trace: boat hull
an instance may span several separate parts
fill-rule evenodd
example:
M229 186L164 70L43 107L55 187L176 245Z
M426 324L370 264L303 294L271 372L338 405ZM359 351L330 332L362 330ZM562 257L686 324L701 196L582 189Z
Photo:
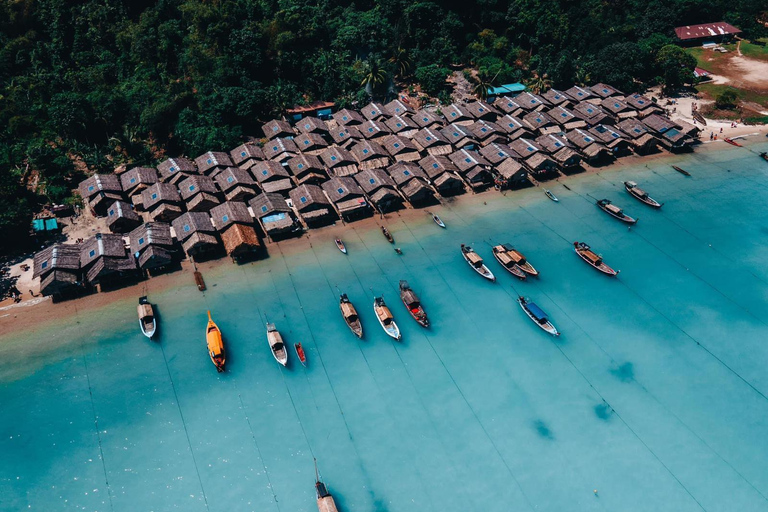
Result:
M551 191L547 190L545 190L545 194L546 194L548 198L555 202L559 202L559 200Z
M209 320L206 329L206 341L210 359L219 373L224 372L226 363L226 356L221 331L211 318L209 311L208 316Z
M521 280L525 280L527 277L527 275L519 265L515 264L511 267L508 266L503 263L495 251L493 254L498 263L506 270L514 276Z
M548 320L543 324L538 321L533 314L529 311L524 302L518 299L518 303L527 316L540 328L546 332L554 336L559 336L560 334L553 324Z
M612 276L617 276L618 272L605 264L597 265L593 264L586 256L582 254L582 252L577 249L574 249L577 255L588 264L593 268L605 274Z
M657 209L661 208L662 204L653 199L649 197L644 197L640 194L636 193L634 187L630 187L625 184L625 188L633 197L647 205Z
M597 205L600 209L614 218L628 224L635 224L638 220L626 215L619 215L612 211L597 203Z
M155 319L152 320L151 327L150 329L146 329L143 321L140 318L139 322L140 328L143 335L149 339L152 339L156 332L156 323Z
M401 333L399 328L393 319L391 321L388 325L383 322L379 314L380 306L377 305L376 301L374 301L373 308L380 325L387 335L396 340L401 340Z
M435 223L440 227L444 229L446 228L446 226L442 220L438 217L435 215L433 215L432 218Z
M462 255L465 260L470 267L477 273L486 279L492 282L496 280L495 276L485 264L482 264L479 268L473 264L471 260L468 258L467 254L462 249Z

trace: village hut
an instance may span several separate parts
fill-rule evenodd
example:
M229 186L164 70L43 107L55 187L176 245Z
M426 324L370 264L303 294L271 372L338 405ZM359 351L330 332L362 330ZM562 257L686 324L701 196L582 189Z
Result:
M520 159L520 156L506 144L493 143L484 147L479 150L480 153L493 167L499 164L503 161L510 158Z
M397 115L385 120L384 122L391 132L393 134L405 137L411 138L413 134L419 130L419 127L410 117Z
M600 104L600 105L614 120L614 122L638 116L637 110L617 97L604 98Z
M453 151L453 147L445 137L441 133L439 129L427 128L423 128L413 134L413 141L420 152L426 152L427 154L436 156L449 154Z
M328 171L328 175L338 177L351 175L357 173L359 170L357 162L351 152L344 148L331 146L320 154L320 159Z
M250 168L250 172L258 183L260 188L266 192L274 192L279 193L285 196L293 188L294 184L286 167L275 161L271 160L267 160L257 163Z
M315 133L303 133L298 135L293 139L297 147L303 154L316 155L320 154L328 146L328 142L320 135Z
M258 254L263 248L254 227L254 220L245 203L238 201L227 201L211 209L211 219L220 236L227 255L234 258L242 258Z
M398 189L408 202L415 206L420 204L424 204L434 202L435 198L433 189L429 186L429 179L426 173L417 164L409 162L398 162L387 168L386 170Z
M402 197L398 194L395 182L385 170L381 169L371 169L369 170L364 170L354 176L355 180L374 206L382 213L393 211L402 205Z
M337 123L338 126L353 126L362 124L365 120L358 112L347 109L342 109L332 115L333 120Z
M589 100L596 97L591 91L588 87L574 86L569 89L565 91L566 96L570 97L572 106L574 106L579 103Z
M606 98L616 97L618 96L623 97L625 94L609 85L603 83L599 83L590 87L591 92L597 97L604 100Z
M269 140L279 137L292 137L296 134L289 123L283 120L274 119L262 125L262 130L266 138Z
M334 208L319 186L310 184L303 184L290 191L290 198L292 203L305 225L310 228L323 226L334 222L337 218Z
M293 139L283 138L279 137L269 141L264 147L263 150L265 157L269 160L281 163L297 155L299 151Z
M204 175L191 176L178 183L181 198L185 201L187 210L193 212L208 211L214 206L221 202L218 196L218 191L215 183L212 178Z
M395 99L384 105L383 109L385 115L391 117L404 115L413 113L414 109L409 105L399 99Z
M686 149L691 142L690 138L683 132L679 124L673 122L667 118L657 114L651 114L642 120L642 121L666 149L673 151L680 151Z
M210 215L206 212L187 212L173 221L172 226L177 239L181 244L183 249L187 255L196 259L202 259L215 255L220 249L220 245L217 236L217 232L212 223Z
M357 143L351 147L350 151L358 163L358 167L362 170L376 168L384 168L390 164L388 153L380 145L375 142L364 140Z
M473 101L464 105L465 109L473 119L475 121L481 121L494 122L499 115L495 108L483 101Z
M218 174L214 180L217 187L224 195L225 201L246 201L255 196L258 192L257 184L249 172L243 169L235 167L227 167Z
M95 174L81 182L78 187L78 191L84 202L93 213L98 216L104 216L107 209L114 201L123 199L123 191L121 186L119 176L112 174Z
M316 117L305 117L298 121L295 126L298 128L301 133L314 133L323 136L327 136L328 132L328 127L324 121Z
M624 137L620 131L616 130L611 127L603 125L598 125L588 130L596 139L604 145L617 157L629 154L630 150L630 142Z
M531 175L537 179L544 179L557 172L558 166L546 153L538 144L528 139L520 138L510 143L510 147L521 156L522 162L529 171Z
M363 139L363 136L356 126L351 125L347 126L337 126L333 128L329 128L329 136L333 142L333 143L342 148L348 149L350 146L358 141Z
M561 132L565 132L573 129L586 127L586 123L582 118L578 117L568 108L562 105L559 105L547 111L547 115L555 121L559 126Z
M195 159L195 163L200 174L204 174L213 178L220 172L227 167L233 166L234 164L228 153L222 152L212 152L210 151L199 156Z
M497 142L500 143L506 142L508 138L505 133L496 123L483 120L479 120L468 126L470 132L473 138L482 146Z
M451 124L468 125L474 122L474 118L464 106L454 103L446 106L442 109L442 112L447 124Z
M183 212L181 196L175 184L160 182L149 187L142 192L142 202L144 210L148 212L153 220L169 222L179 216Z
M557 133L561 131L561 128L555 120L543 111L534 111L525 115L522 120L525 125L527 125L533 134L542 135L552 133Z
M80 246L80 266L84 273L87 282L92 285L100 285L116 281L126 277L134 276L137 268L135 260L129 256L122 236L115 234L108 234L99 233L85 240Z
M369 120L376 120L381 118L385 115L383 109L383 104L372 102L367 105L363 107L361 111L363 116Z
M528 109L524 108L517 99L506 96L495 99L493 106L503 114L519 118L528 113Z
M453 148L460 149L465 148L470 149L474 149L478 144L477 140L475 140L471 131L469 130L468 125L460 125L456 123L453 123L440 130L440 134L450 143Z
M538 137L535 142L547 152L551 155L551 157L559 166L563 172L572 172L578 169L581 162L581 155L571 148L571 143L562 135L549 134Z
M108 207L106 223L109 230L113 233L127 233L142 223L141 217L135 212L130 204L124 201L118 200Z
M506 158L493 168L494 182L496 187L500 189L519 188L529 184L528 173L521 163L512 158Z
M528 91L524 91L515 97L515 102L523 109L528 112L540 111L551 107L551 104L541 96L532 93Z
M475 191L478 191L488 187L493 181L490 173L491 165L477 151L468 151L463 148L451 154L448 157L458 170L460 174L471 188Z
M404 137L400 137L396 135L391 135L379 141L382 146L395 161L415 161L421 158L419 151L415 144L409 139Z
M598 141L587 131L580 129L576 129L566 133L566 137L582 156L586 162L592 165L600 165L613 160L613 154L603 144Z
M458 177L458 170L452 162L445 155L429 155L419 161L419 166L428 176L432 184L439 194L445 197L457 195L464 191L464 182Z
M641 119L655 113L663 113L663 109L653 101L645 96L637 93L625 97L624 101L637 111L637 117Z
M362 189L352 177L335 177L322 184L322 189L334 205L341 218L346 221L352 221L371 215L371 208L366 198Z
M170 224L163 222L148 222L138 227L129 233L131 254L141 270L156 270L170 265L176 257L173 238Z
M637 119L627 119L618 123L616 126L626 137L629 141L635 153L640 154L648 154L653 152L656 148L658 141L651 133L647 126Z
M287 162L297 184L310 183L318 184L327 179L328 176L322 163L317 156L300 154Z
M190 175L194 175L198 174L197 168L192 160L182 157L168 159L162 162L157 166L157 170L160 176L160 181L167 183L175 184Z
M386 124L381 120L366 120L364 123L357 127L365 140L379 140L391 134L391 132Z
M273 239L300 233L302 228L292 209L288 205L284 197L279 194L263 192L249 201L249 205L253 214L261 225L264 233L269 237Z
M599 105L588 102L582 102L574 106L572 110L575 116L580 118L586 122L587 126L594 126L600 124L614 124L614 118Z
M230 157L235 166L237 166L243 169L247 169L251 167L255 161L261 161L266 159L265 155L260 147L251 143L246 143L237 147L230 151Z
M438 129L444 125L443 120L432 112L425 110L420 110L411 114L410 119L421 129Z
M55 244L35 254L33 265L33 278L40 278L40 293L45 296L59 297L76 290L82 286L82 275L80 267L80 247L73 244Z
M554 107L561 106L567 108L572 104L572 100L565 93L555 89L550 89L541 95L541 97Z
M521 119L509 114L506 114L497 120L496 125L505 133L508 140L513 140L522 137L528 138L533 137L533 134L527 125L522 123Z
M148 167L135 167L120 175L120 180L122 189L128 197L133 197L141 194L143 190L159 181L157 169Z

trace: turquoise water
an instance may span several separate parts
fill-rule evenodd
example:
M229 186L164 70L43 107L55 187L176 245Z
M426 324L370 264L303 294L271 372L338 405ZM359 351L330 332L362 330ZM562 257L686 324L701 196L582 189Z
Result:
M426 217L390 215L386 222L405 255L397 256L378 231L351 224L344 235L350 254L342 257L323 231L311 233L312 248L285 255L273 244L269 259L244 266L223 265L205 275L210 290L201 295L192 285L149 293L161 316L159 343L147 342L138 332L134 300L118 302L0 342L0 510L315 511L313 455L342 511L696 511L768 510L768 375L768 287L767 164L743 148L680 156L675 162L695 174L687 179L661 162L567 180L570 192L559 184L548 184L562 201L553 204L538 190L485 195L436 209L449 227L441 230ZM521 283L502 270L491 257L491 244L513 242L543 274L540 279ZM302 369L292 350L288 369L280 368L269 353L264 326L265 320L276 323L288 343L303 342L310 366ZM229 355L227 373L217 374L206 354L203 336L208 308L223 331ZM407 279L424 303L433 327L423 330L408 316L397 295L398 280ZM553 339L527 319L514 300L519 291L548 311L563 336ZM379 327L371 309L372 293L384 294L404 335L402 342L392 342ZM591 244L621 274L614 280L588 267L571 250L575 239ZM357 341L339 317L336 288L348 293L362 315L365 338ZM472 243L497 275L498 283L484 281L461 260L459 243ZM641 220L631 230L598 210L589 196L610 198ZM665 206L654 212L629 196L620 184L632 178Z

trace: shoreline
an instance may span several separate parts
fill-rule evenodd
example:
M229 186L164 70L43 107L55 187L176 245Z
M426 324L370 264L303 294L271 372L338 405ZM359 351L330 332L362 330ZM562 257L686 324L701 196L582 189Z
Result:
M590 167L579 173L543 182L537 186L497 193L491 189L475 194L471 192L456 196L430 207L414 209L406 208L382 216L376 215L348 224L340 222L333 225L308 231L300 237L264 244L268 254L266 258L243 264L242 266L255 265L273 258L284 258L310 249L315 242L332 243L334 238L343 238L344 233L351 229L366 231L377 229L389 220L395 220L407 223L421 220L431 222L426 211L433 209L439 214L441 209L472 206L481 201L485 203L503 200L509 194L521 196L528 190L547 188L547 184L571 181L598 173L619 171L643 165L659 167L667 162L686 158L690 153L678 154L662 151L656 154L643 156L633 155L624 157L605 167ZM181 268L112 290L94 293L53 304L49 297L36 297L17 303L7 300L0 303L0 330L5 336L29 329L41 329L76 313L90 312L117 302L136 300L139 295L166 291L179 287L188 286L198 292L194 286L191 261L187 259L181 261ZM730 137L745 137L739 141L747 143L741 148L729 145L720 139L716 141L703 141L692 154L727 149L735 151L748 148L753 144L763 142L761 135L767 130L757 130L744 126L738 135L729 132ZM228 258L221 258L196 264L204 278L229 269L231 265L239 266ZM215 281L206 279L207 287L215 286ZM15 268L25 262L20 262Z

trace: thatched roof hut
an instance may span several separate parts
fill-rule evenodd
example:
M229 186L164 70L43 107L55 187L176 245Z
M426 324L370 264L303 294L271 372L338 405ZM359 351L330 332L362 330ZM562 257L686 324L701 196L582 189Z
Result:
M622 92L609 85L603 83L599 83L590 87L591 92L596 96L603 99L611 97L624 96Z
M301 133L313 133L321 135L328 133L328 127L325 122L320 119L316 117L305 117L296 122L296 128L298 128Z
M583 102L574 106L572 110L575 116L584 120L588 126L593 126L599 124L607 123L611 124L615 121L613 117L598 105L588 102Z
M159 181L159 177L156 169L147 167L135 167L120 175L120 180L123 191L130 197L141 193L147 187Z
M213 208L210 212L211 218L214 226L219 233L226 231L229 227L235 224L253 225L254 220L244 202L236 201L227 201Z
M540 96L532 93L528 91L524 91L515 97L514 101L527 112L538 111L542 110L551 106L547 100Z
M487 103L483 101L474 101L466 104L465 109L475 121L483 120L485 121L492 122L496 120L499 114L497 110Z
M255 181L249 172L240 168L232 167L227 167L218 174L214 181L220 191L224 194L225 200L230 201L246 201L255 196L258 192L258 188Z
M266 138L270 140L279 137L291 137L296 134L289 123L283 120L279 120L273 119L262 126L262 130Z
M652 152L656 147L658 141L651 133L648 127L640 121L636 119L626 119L615 125L628 139L632 145L635 152L640 154Z
M262 246L254 227L250 225L239 224L234 224L225 231L220 234L223 245L228 256L235 258L240 258L257 255L261 250Z
M502 131L506 133L508 140L513 140L522 137L530 137L533 135L527 124L523 124L522 120L510 114L506 114L498 119L496 124Z
M555 89L550 89L540 96L550 103L553 107L560 106L567 108L572 102L571 98L566 95L565 93Z
M33 278L40 278L40 294L47 296L57 296L81 286L80 255L80 249L77 245L69 244L55 244L35 254L33 266Z
M235 148L230 151L230 157L234 165L246 169L250 167L253 161L263 160L266 158L261 148L253 143L246 143Z
M357 127L363 137L367 140L377 140L387 136L392 133L391 132L387 125L381 120L366 120L364 123Z
M422 128L422 129L413 134L413 140L419 150L435 156L448 154L453 151L453 147L445 137L441 134L440 130L431 128Z
M298 149L305 154L316 155L323 151L329 145L321 135L314 133L304 133L299 135L298 135L293 139Z
M628 96L623 100L629 105L636 110L640 119L642 119L654 113L662 113L664 109L646 96L637 93Z
M362 115L369 120L375 120L380 118L384 116L383 107L381 104L372 102L367 105L361 109Z
M592 134L580 129L576 129L566 133L566 137L577 149L587 162L592 163L596 163L610 157L611 153L602 143L598 142Z
M216 235L216 231L211 221L209 214L204 212L188 212L173 221L172 226L177 238L182 245L183 250L190 256L197 257L213 253L218 249L219 243Z
M78 187L79 194L87 205L96 215L103 216L108 206L114 201L123 199L123 192L119 177L113 174L96 174L81 182Z
M215 177L221 170L234 164L228 153L222 152L212 152L210 151L194 159L199 172L208 176Z
M351 175L357 173L359 169L357 162L351 152L346 149L332 146L328 148L319 155L322 162L328 170L328 174L336 177Z
M300 224L295 216L293 211L286 202L284 197L278 194L272 193L262 193L250 200L249 204L253 214L259 221L264 231L264 233L271 237L280 236L299 232L301 228Z
M446 156L438 155L440 156L429 155L419 161L419 166L427 175L437 191L444 196L451 196L464 191L463 182L458 175L458 170L452 162Z
M290 158L296 155L299 151L295 143L292 139L278 137L269 141L264 147L263 151L267 159L281 163Z
M191 176L182 181L178 184L180 195L185 202L188 211L208 211L214 206L220 203L218 196L218 190L212 178L202 175Z
M521 163L512 158L507 158L494 167L495 183L502 189L523 185L528 183L528 173Z
M386 104L383 108L385 115L391 117L395 116L400 115L410 114L414 112L413 108L403 102L399 99L395 99Z
M402 197L398 194L394 180L383 169L372 169L370 170L364 170L354 176L355 181L363 190L372 203L382 212L391 211L402 204Z
M582 118L576 117L574 113L563 105L559 105L546 112L559 126L561 131L566 131L578 128L582 128L586 126L586 123Z
M382 146L395 161L415 161L420 159L421 157L419 150L413 142L407 138L394 135L389 135L380 141Z
M328 176L323 165L317 156L301 154L287 161L289 168L298 184L309 183L313 183L318 184L327 179Z
M160 176L161 181L175 184L189 175L194 175L199 173L193 161L183 157L177 157L168 159L162 162L157 166L157 170Z
M420 128L437 129L444 125L444 120L432 112L425 110L420 110L410 115L410 119Z
M335 177L322 184L322 189L334 205L342 218L348 221L366 216L371 213L371 209L365 197L363 190L352 177Z
M406 162L399 162L385 169L404 197L412 204L425 203L434 200L434 195L433 191L429 185L429 179L425 172L416 163Z
M337 126L329 130L329 135L336 145L342 148L348 148L356 142L363 139L362 135L356 126Z
M506 142L507 138L506 134L504 132L496 123L487 121L481 119L468 126L470 132L473 138L479 142L483 146L496 142L501 143Z
M440 133L454 148L459 149L467 147L475 147L478 143L467 126L473 122L471 121L465 125L460 125L456 123L453 123L441 129Z
M630 118L638 116L638 112L631 106L627 103L616 97L609 98L606 98L600 103L601 107L613 117L616 121Z
M386 167L390 163L387 152L378 144L374 142L363 140L352 146L350 151L357 161L360 169L366 169Z
M520 156L513 150L508 145L496 143L492 143L484 147L479 150L480 154L492 165L497 165L503 161L510 158L520 159Z
M317 227L328 224L336 220L335 212L330 202L319 186L310 184L303 184L290 191L289 195L292 203L304 222L309 227Z
M598 125L589 129L589 133L593 135L595 139L599 141L612 151L615 156L629 153L630 143L620 131L604 125Z
M141 217L135 212L130 204L126 202L118 200L111 204L107 210L107 228L113 233L125 233L133 229L142 223Z
M130 250L140 269L149 270L165 267L174 260L174 244L171 232L171 228L170 224L162 222L148 222L131 231L129 235L130 241Z
M365 120L358 112L347 109L342 109L333 114L332 117L336 122L339 126L353 126L362 124Z
M557 133L561 131L561 128L557 122L543 111L533 111L523 116L523 123L527 125L533 133L540 134Z
M411 137L420 127L412 120L406 116L401 116L397 115L385 120L384 122L391 132L393 134L401 135L407 137Z
M475 120L464 106L454 103L443 108L442 112L447 124L457 123L458 124L470 124Z
M285 195L293 188L294 184L287 169L278 162L270 160L258 162L249 170L263 191L280 193Z
M498 110L505 114L517 117L523 116L527 111L516 99L505 96L495 99L494 105Z
M476 151L468 151L463 148L451 154L448 157L458 170L461 175L473 190L478 190L488 186L493 181L490 172L491 165Z
M586 100L596 97L588 87L574 86L569 89L565 91L565 95L571 99L572 106Z
M87 239L80 247L80 263L88 282L92 284L100 284L106 281L132 274L136 269L135 260L128 255L122 236L114 234L105 234L99 233Z
M149 187L142 192L142 200L143 208L151 215L154 220L169 222L182 214L182 201L176 186L170 183L159 182Z

